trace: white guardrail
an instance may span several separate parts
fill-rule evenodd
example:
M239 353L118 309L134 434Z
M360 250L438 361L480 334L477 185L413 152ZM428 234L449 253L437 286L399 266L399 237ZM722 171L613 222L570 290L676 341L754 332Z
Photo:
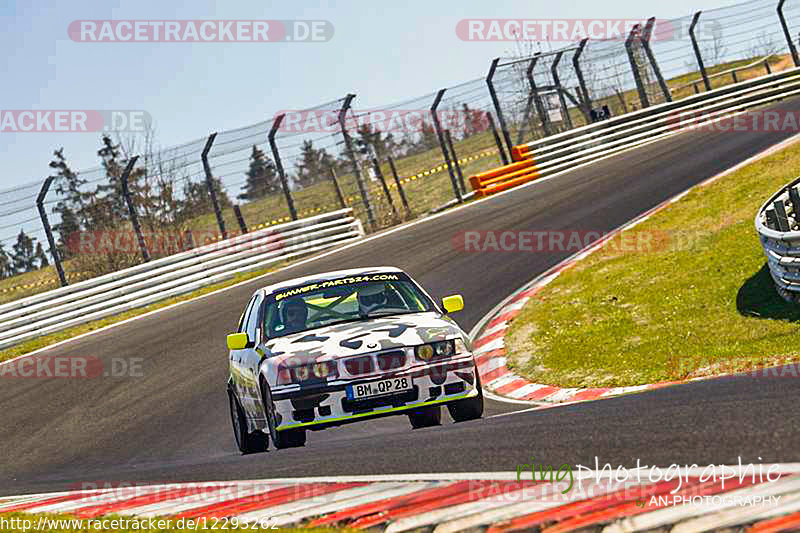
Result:
M800 193L798 189L799 177L774 194L761 208L755 218L755 227L767 259L768 267L778 292L785 300L792 302L800 302Z
M721 120L725 120L725 126L734 131L743 125L736 121L740 114L748 110L786 98L800 95L800 68L793 68L684 98L678 101L664 103L557 134L516 147L522 159L534 158L540 176L546 175L573 168L577 165L607 157L615 153L658 140L686 130L705 126L717 122L719 130L723 128ZM782 127L783 116L776 127Z
M273 264L348 243L365 236L361 222L353 216L352 209L343 209L248 233L50 291L0 305L0 350L27 340L144 306L232 278L237 274L261 269Z

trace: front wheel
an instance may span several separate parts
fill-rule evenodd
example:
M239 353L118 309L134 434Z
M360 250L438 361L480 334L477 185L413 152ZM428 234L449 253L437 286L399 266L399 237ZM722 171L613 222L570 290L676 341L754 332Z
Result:
M454 422L460 422L482 418L484 407L484 401L480 379L477 369L475 374L476 380L476 386L479 392L477 396L458 400L447 405L450 414Z
M228 392L229 398L230 411L234 435L238 449L244 454L255 453L266 451L268 447L268 440L264 432L258 431L251 433L247 432L247 425L245 416L233 392Z
M304 446L306 442L306 431L303 429L293 429L278 431L274 413L275 406L272 400L269 386L262 382L262 396L264 400L266 417L271 440L276 449L281 449Z
M408 417L413 429L435 426L441 425L441 407L437 405L419 408L413 411L409 412Z

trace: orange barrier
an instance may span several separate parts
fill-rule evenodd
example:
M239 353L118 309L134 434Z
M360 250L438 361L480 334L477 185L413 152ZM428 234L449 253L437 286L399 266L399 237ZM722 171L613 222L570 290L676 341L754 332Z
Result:
M469 181L477 197L482 197L514 187L538 178L540 175L533 158L533 154L526 145L520 145L512 148L512 154L515 162L480 173L470 177Z

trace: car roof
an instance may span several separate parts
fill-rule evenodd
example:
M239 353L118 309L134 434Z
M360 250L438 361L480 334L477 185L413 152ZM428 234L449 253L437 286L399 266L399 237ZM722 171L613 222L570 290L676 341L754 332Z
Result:
M270 285L260 289L266 296L276 291L292 287L344 277L370 274L388 272L398 272L403 273L403 270L396 267L386 266L380 267L371 267L355 269L340 270L321 273L303 277L295 278L282 282Z

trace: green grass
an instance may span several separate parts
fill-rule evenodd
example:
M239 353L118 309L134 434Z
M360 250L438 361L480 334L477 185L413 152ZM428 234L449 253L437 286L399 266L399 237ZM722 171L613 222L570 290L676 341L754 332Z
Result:
M112 324L181 302L193 299L215 291L268 273L285 266L287 262L276 264L269 268L251 272L239 274L229 280L205 287L189 293L164 300L147 306L109 317L66 329L55 333L39 337L19 344L0 352L0 362L11 359L64 340L105 327Z
M44 531L60 533L88 533L100 531L112 531L124 533L134 532L141 533L170 533L211 530L222 530L234 532L254 531L258 532L279 531L286 533L302 532L307 533L319 533L353 531L347 529L325 528L282 528L270 529L266 522L260 527L249 526L243 527L233 527L230 522L209 520L204 523L198 520L199 527L186 527L187 522L180 522L176 519L164 518L154 518L152 522L148 519L113 515L105 516L90 520L81 520L79 524L74 522L76 518L66 514L36 514L10 513L0 515L0 533L29 533L33 531ZM119 527L126 524L127 528ZM42 529L36 529L41 525Z
M698 187L678 202L631 229L560 275L525 306L512 323L506 337L510 363L515 371L536 382L569 387L636 385L748 370L767 365L799 360L800 306L789 304L779 297L773 286L753 223L758 208L772 194L795 176L800 165L800 145L796 145L752 164L705 187ZM622 246L621 237L630 243L642 237L652 240L653 246Z

